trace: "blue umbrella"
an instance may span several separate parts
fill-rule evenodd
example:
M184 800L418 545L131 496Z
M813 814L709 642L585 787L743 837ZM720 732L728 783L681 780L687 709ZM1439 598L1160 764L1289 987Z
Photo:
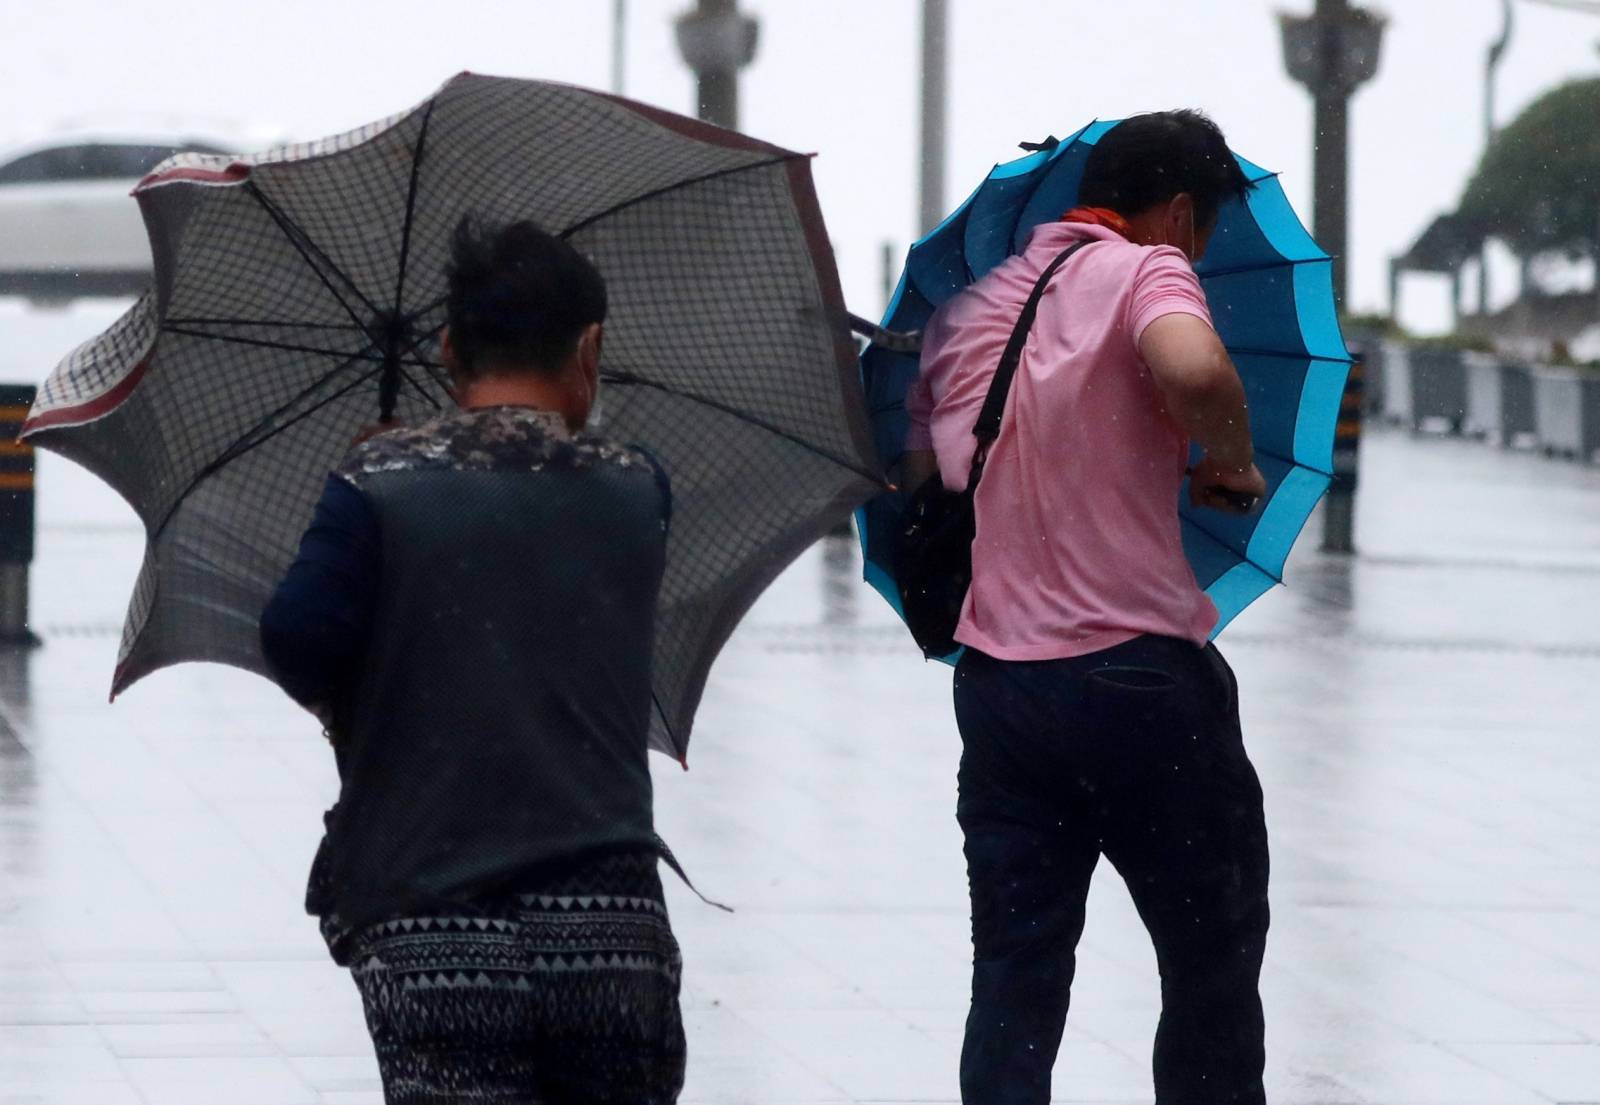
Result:
M1262 507L1248 516L1191 508L1185 488L1179 504L1185 551L1198 582L1220 610L1213 637L1255 599L1281 581L1285 559L1314 507L1331 483L1332 449L1339 410L1351 359L1338 327L1329 256L1318 247L1295 215L1274 174L1240 157L1239 163L1254 186L1245 201L1230 201L1221 209L1215 233L1197 270L1220 336L1235 362L1248 394L1257 462L1269 486ZM1074 207L1088 152L1118 121L1093 123L1065 140L995 168L966 201L913 247L881 327L892 332L918 332L934 309L1022 248L1032 228ZM890 343L869 345L860 361L880 461L891 472L902 456L907 423L903 397L918 373L917 353ZM858 514L867 580L899 611L891 557L902 504L899 495L885 494L869 502Z

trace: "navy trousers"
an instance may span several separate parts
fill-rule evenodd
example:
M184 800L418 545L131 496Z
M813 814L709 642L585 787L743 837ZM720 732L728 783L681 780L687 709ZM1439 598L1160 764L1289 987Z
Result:
M1086 657L1038 662L1001 661L968 648L955 674L954 699L964 749L959 774L958 818L965 836L975 953L971 1006L960 1065L964 1105L1046 1105L1067 1010L1091 875L1102 853L1123 877L1155 947L1161 978L1162 1012L1152 1056L1157 1105L1258 1105L1263 1102L1264 1029L1258 982L1268 924L1268 853L1259 782L1242 744L1234 676L1217 650L1149 635Z

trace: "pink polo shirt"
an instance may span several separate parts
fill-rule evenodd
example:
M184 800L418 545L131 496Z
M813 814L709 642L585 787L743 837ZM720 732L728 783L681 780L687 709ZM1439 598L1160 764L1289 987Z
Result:
M1054 659L1094 653L1147 633L1205 642L1218 617L1216 608L1199 588L1182 550L1177 509L1190 446L1184 430L1166 413L1161 393L1136 348L1145 327L1164 314L1187 313L1211 322L1202 289L1186 257L1177 248L1135 246L1107 227L1059 222L1038 226L1024 249L939 308L924 329L920 378L907 394L908 449L934 448L944 483L953 490L965 486L975 445L972 430L1012 328L1040 273L1058 253L1079 239L1093 242L1069 260L1049 283L1014 378L1002 424L977 492L973 577L955 639L998 658L1016 660Z

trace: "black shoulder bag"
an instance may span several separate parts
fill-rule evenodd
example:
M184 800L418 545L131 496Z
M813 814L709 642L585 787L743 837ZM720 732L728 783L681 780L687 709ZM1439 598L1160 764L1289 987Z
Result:
M998 366L973 431L977 444L965 490L954 492L946 490L937 472L915 490L902 517L893 563L905 621L926 658L946 658L960 647L953 638L972 577L971 546L975 536L974 496L991 446L998 436L1008 392L1045 288L1060 267L1088 242L1079 242L1060 253L1042 272L1020 314Z

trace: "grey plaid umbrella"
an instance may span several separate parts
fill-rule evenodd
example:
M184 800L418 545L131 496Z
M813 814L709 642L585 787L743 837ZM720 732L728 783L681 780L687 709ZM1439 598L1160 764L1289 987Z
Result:
M436 351L444 317L442 270L454 224L467 212L492 222L530 219L572 241L606 276L611 302L602 368L604 432L652 449L674 481L674 515L656 634L653 746L681 758L711 661L753 599L798 552L881 487L838 282L805 156L627 100L559 84L461 74L417 108L345 135L243 159L184 154L167 161L136 188L155 258L155 288L103 334L68 355L42 389L24 435L96 472L131 502L148 528L147 555L130 605L112 695L165 664L208 659L267 674L258 644L258 615L294 553L324 479L358 431L381 413L414 422L451 406Z

